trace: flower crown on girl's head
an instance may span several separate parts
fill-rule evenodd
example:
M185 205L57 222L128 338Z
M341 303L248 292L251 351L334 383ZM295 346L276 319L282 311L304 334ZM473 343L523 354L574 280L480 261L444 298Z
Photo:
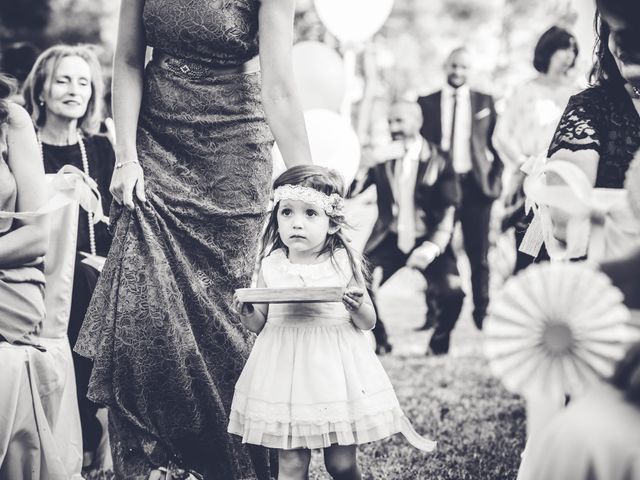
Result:
M343 217L344 213L344 200L339 194L335 193L328 195L313 188L297 185L285 184L275 189L274 194L274 205L284 199L301 201L315 205L326 213L330 217Z

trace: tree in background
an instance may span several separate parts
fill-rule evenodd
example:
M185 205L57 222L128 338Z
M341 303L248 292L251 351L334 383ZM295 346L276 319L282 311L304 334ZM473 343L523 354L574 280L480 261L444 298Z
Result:
M29 61L33 61L39 52L52 45L59 43L67 43L71 44L84 43L103 45L101 26L105 13L105 2L94 0L0 0L0 48L1 58L0 68L7 73L13 74L20 79L24 71L30 69ZM110 51L103 54L106 60L110 56Z

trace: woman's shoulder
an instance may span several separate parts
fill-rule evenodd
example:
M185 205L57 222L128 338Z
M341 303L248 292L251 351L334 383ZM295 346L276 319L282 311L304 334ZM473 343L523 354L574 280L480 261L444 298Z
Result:
M33 128L32 120L29 114L25 108L14 102L8 102L8 120L7 122L10 128L16 129Z

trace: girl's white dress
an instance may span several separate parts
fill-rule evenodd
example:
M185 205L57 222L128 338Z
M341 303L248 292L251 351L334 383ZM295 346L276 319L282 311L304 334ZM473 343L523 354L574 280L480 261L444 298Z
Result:
M323 448L335 444L344 445L361 444L381 439L400 432L416 447L428 451L435 449L435 443L418 435L402 412L392 386L365 333L351 322L350 315L342 303L324 303L270 304L266 323L257 340L236 385L230 415L229 432L242 436L243 442L281 449L308 448ZM347 254L343 249L335 254L335 262L329 259L317 264L291 264L283 250L276 250L262 261L262 273L266 286L270 288L336 286L346 287L352 276Z

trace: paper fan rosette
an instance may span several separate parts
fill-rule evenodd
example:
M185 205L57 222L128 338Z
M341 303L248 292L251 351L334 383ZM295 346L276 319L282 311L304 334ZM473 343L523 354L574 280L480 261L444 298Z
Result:
M630 312L623 303L623 295L610 281L607 276L584 265L573 263L546 263L531 266L507 281L501 291L492 301L485 325L485 351L492 371L509 390L522 394L547 392L577 394L591 383L612 374L615 363L621 359L630 343L640 338L639 331L630 323Z
M636 155L627 172L625 182L625 188L627 192L630 206L637 220L640 222L640 155Z

